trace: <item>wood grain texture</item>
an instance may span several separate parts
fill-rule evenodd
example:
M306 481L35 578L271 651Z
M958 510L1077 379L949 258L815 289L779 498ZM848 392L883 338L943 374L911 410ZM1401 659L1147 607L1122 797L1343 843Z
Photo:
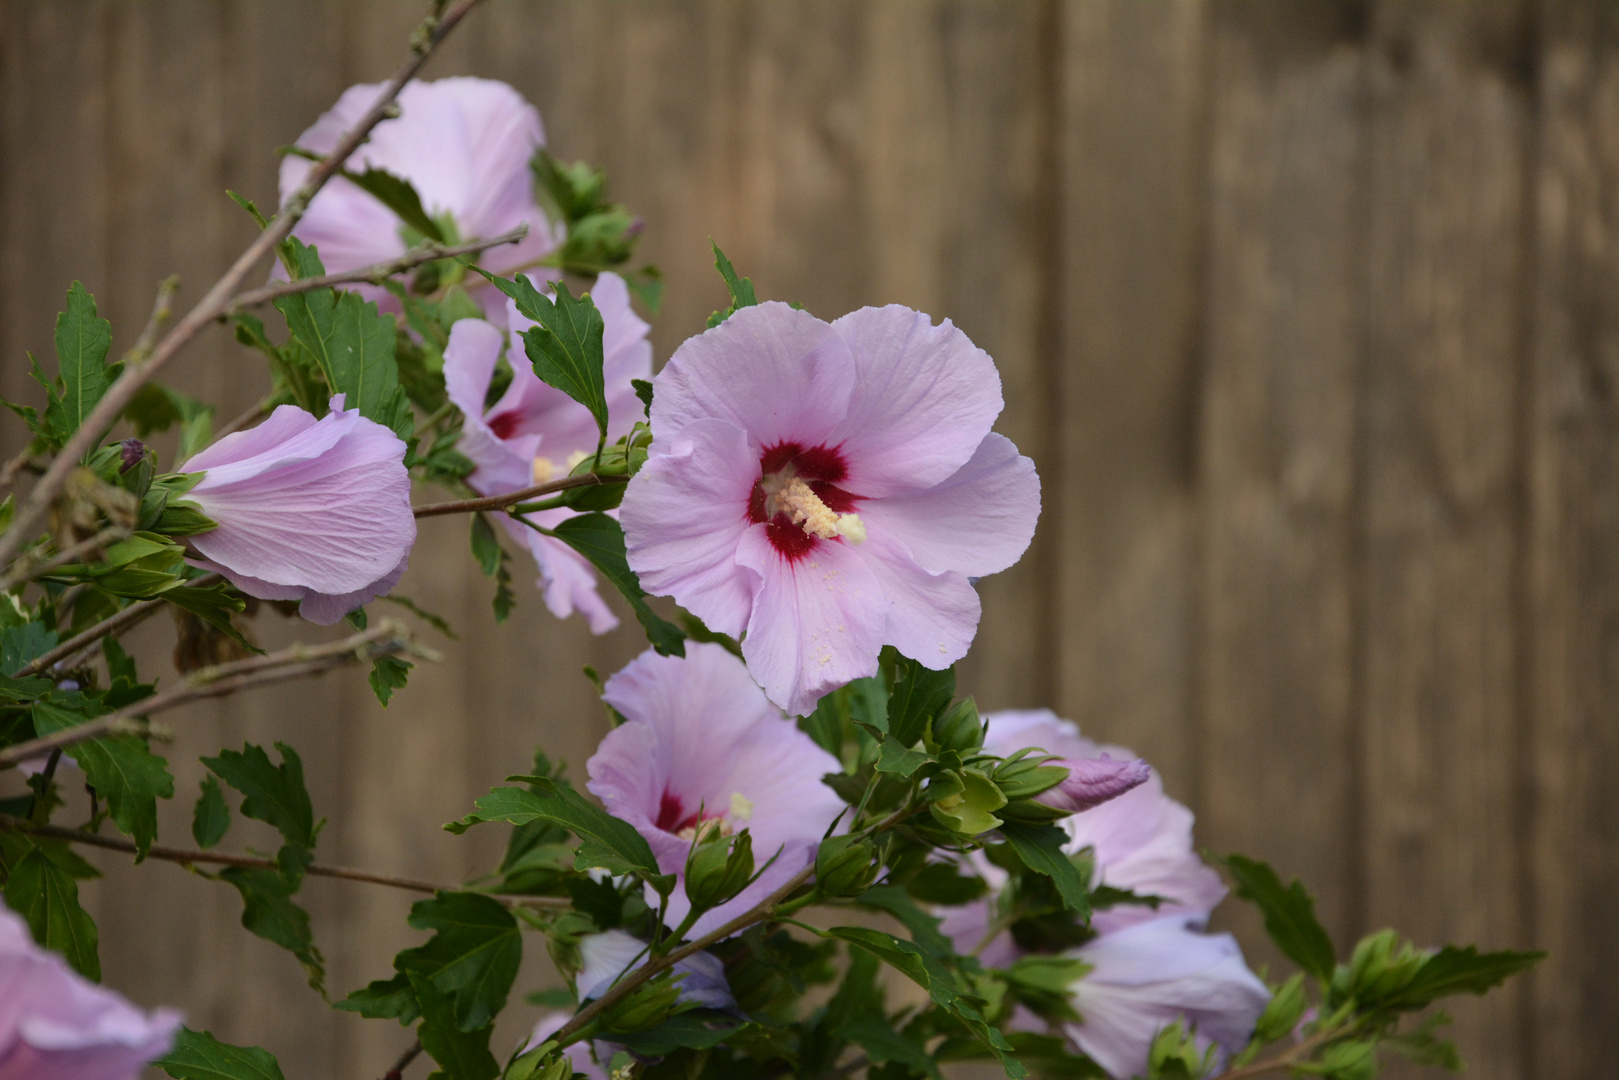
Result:
M1061 444L1050 469L1043 529L1058 536L1055 701L1057 709L1096 737L1129 745L1160 768L1171 791L1186 797L1193 778L1190 715L1192 652L1195 350L1202 158L1203 5L1190 0L1148 5L1080 0L1061 7L1061 90L1058 113L1061 229L1060 341L1051 403Z
M1619 325L1614 306L1619 270L1619 22L1602 6L1557 3L1544 13L1540 148L1534 195L1538 238L1529 447L1529 623L1534 629L1526 752L1533 769L1532 887L1528 894L1533 942L1552 954L1530 983L1532 1010L1524 1054L1536 1077L1563 1080L1599 1075L1612 1065L1603 1037L1619 1012L1619 993L1611 976L1619 955L1612 917L1619 890L1619 790L1612 781L1619 764L1619 398Z
M1366 917L1369 925L1393 925L1423 943L1456 939L1496 948L1520 945L1518 875L1518 620L1520 438L1518 402L1526 312L1525 173L1530 108L1519 55L1522 11L1510 5L1389 4L1378 6L1373 29L1366 384L1362 738ZM1457 1034L1478 1077L1519 1076L1518 985L1480 1001L1456 1002Z
M1362 22L1352 4L1297 6L1287 18L1270 6L1240 3L1216 6L1213 13L1204 359L1199 447L1200 653L1198 686L1200 841L1218 851L1249 852L1310 883L1321 902L1317 910L1339 940L1349 939L1356 877L1344 851L1354 838L1352 752L1355 451L1360 349L1361 169L1365 144ZM1254 913L1235 904L1223 917L1239 919L1247 941L1263 936Z

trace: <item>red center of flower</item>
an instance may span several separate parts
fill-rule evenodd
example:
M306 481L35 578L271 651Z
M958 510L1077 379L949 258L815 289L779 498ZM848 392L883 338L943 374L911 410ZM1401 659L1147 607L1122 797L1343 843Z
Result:
M661 796L658 816L655 823L658 828L667 832L675 833L684 828L695 827L699 820L699 814L686 815L682 804L678 796L667 790Z
M753 486L748 509L750 522L767 525L767 535L773 546L783 558L795 563L809 554L820 540L791 519L787 512L771 505L770 493L794 478L803 481L828 509L835 513L852 513L862 499L836 485L847 477L847 466L839 448L822 445L808 448L793 442L784 442L765 449L761 456L761 479Z
M516 432L520 417L515 410L498 414L488 420L488 426L497 438L508 441Z

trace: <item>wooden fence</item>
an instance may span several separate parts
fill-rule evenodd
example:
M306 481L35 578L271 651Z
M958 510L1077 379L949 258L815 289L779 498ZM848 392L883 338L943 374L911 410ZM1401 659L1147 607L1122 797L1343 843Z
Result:
M865 303L902 302L955 321L998 359L1009 404L1000 427L1040 464L1045 504L1040 536L1022 565L984 584L985 621L962 682L986 706L1052 705L1095 735L1135 746L1198 811L1201 843L1259 854L1311 884L1338 939L1390 923L1417 937L1553 950L1532 981L1453 1011L1474 1076L1585 1079L1604 1072L1619 1005L1619 378L1619 14L1602 3L961 2L499 2L473 17L432 70L509 80L541 108L556 152L607 166L615 194L647 217L645 252L668 273L667 302L654 334L660 360L722 301L707 246L714 236L766 294L831 317ZM349 84L390 72L421 5L397 0L9 2L0 7L0 377L6 397L31 399L24 350L46 353L65 286L84 279L129 343L162 276L178 269L194 299L252 234L225 187L273 203L276 154ZM487 865L495 836L452 838L437 830L544 742L580 769L605 723L579 667L612 670L641 647L633 629L599 639L550 618L528 590L512 625L497 629L460 520L426 521L403 592L451 618L461 637L385 711L352 674L177 716L180 794L161 821L170 838L185 837L199 754L243 739L287 739L304 753L331 860L450 882ZM146 1002L175 1002L226 1038L266 1044L300 1080L378 1076L409 1037L323 1007L285 955L239 932L234 894L165 864L130 868L113 859L92 888L108 981ZM387 973L409 896L314 881L306 891L338 994ZM261 392L262 364L218 331L194 349L174 377L233 412ZM1250 916L1227 912L1255 958L1269 959ZM267 614L255 626L266 645L304 632ZM173 634L152 625L139 644L160 660Z

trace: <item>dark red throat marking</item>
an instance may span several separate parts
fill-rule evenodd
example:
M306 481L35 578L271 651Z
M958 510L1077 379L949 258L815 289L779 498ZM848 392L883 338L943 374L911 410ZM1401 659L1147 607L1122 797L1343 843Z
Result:
M847 477L847 466L839 447L818 446L807 448L795 442L784 442L765 449L761 456L761 474L773 474L791 466L795 475L804 480L827 507L836 513L854 512L862 498L836 485ZM754 488L749 502L749 517L752 522L767 524L767 536L778 553L789 562L797 562L810 554L821 541L793 523L786 514L779 512L767 521L765 510L766 498L761 480Z

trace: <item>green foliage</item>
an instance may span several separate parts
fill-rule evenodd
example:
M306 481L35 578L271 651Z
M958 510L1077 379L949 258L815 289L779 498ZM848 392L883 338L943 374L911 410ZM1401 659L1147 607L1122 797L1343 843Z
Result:
M684 633L679 627L657 615L646 603L646 595L627 562L623 533L618 521L602 513L585 513L562 521L550 534L566 543L585 558L624 595L646 633L649 641L658 654L684 656Z
M1280 949L1306 972L1325 982L1332 980L1335 963L1334 949L1328 934L1315 917L1312 898L1298 880L1284 887L1275 871L1265 863L1238 855L1230 855L1222 861L1234 879L1238 896L1254 903L1262 911L1267 932Z
M333 1007L341 1010L355 1012L367 1018L379 1018L398 1019L402 1025L412 1024L420 1015L420 1007L407 974L399 974L389 980L375 980L365 987L351 993Z
M501 1068L488 1048L493 1026L486 1026L470 1032L463 1030L457 1019L454 998L436 987L432 979L410 972L407 977L420 1007L422 1020L417 1033L423 1047L444 1072L433 1075L458 1080L490 1080L500 1074Z
M606 173L583 162L563 164L542 149L536 153L531 163L535 181L535 194L550 217L566 227L562 245L546 260L548 264L576 274L589 275L620 267L632 257L641 229L641 221L620 204L606 200ZM657 313L660 276L654 266L624 276L653 314Z
M881 663L888 679L890 690L887 712L887 731L901 746L910 747L917 743L928 729L931 721L947 708L955 692L955 672L953 667L938 671L931 670L918 662L902 656L890 647L884 647Z
M151 1063L177 1080L285 1080L274 1055L258 1047L239 1047L221 1043L208 1033L182 1028L177 1035L174 1047L168 1054Z
M520 275L513 281L485 274L502 292L513 300L521 314L539 324L522 333L526 354L537 377L585 406L596 420L603 441L607 437L608 411L604 388L603 318L587 294L575 299L564 282L555 282L556 297L554 301L537 290L526 276Z
M456 1026L465 1033L487 1027L504 1007L521 960L522 944L516 919L501 903L476 893L439 891L433 898L413 904L408 923L415 929L436 931L426 944L402 952L395 959L396 970L410 977L413 987L422 979L451 999Z
M145 740L132 735L104 736L72 745L66 751L84 770L89 782L106 801L113 821L136 842L138 861L144 858L157 834L156 799L173 797L173 781L165 760L151 753ZM79 698L82 709L74 709L46 699L35 701L32 707L36 732L42 737L78 726L102 711L86 699Z
M19 625L9 626L0 631L0 673L9 678L16 675L21 669L56 646L58 634L41 622L31 621Z
M297 887L290 885L284 872L260 868L228 867L217 876L238 890L245 905L241 921L244 928L258 936L289 951L303 965L310 987L323 993L324 970L322 953L314 944L308 913L292 900Z
M634 827L581 798L571 787L544 776L520 776L507 779L529 783L533 790L500 786L476 801L477 812L445 826L446 830L458 834L481 822L504 821L520 826L540 819L567 828L582 840L576 859L577 868L600 867L614 874L633 873L648 879L661 875L648 843Z
M1001 833L1022 864L1030 870L1050 878L1056 887L1064 905L1088 920L1089 908L1086 882L1062 848L1069 834L1055 825L1035 825L1008 822L1001 826Z
M199 847L205 850L213 847L222 839L230 824L230 812L216 778L210 775L203 778L200 785L200 794L194 808L192 829L193 837Z
M434 242L445 243L446 238L440 226L426 213L419 195L409 180L382 169L368 167L364 172L358 173L348 170L342 172L343 177L375 197L397 215L406 226Z
M379 702L385 707L389 704L394 691L406 685L408 673L415 665L393 656L378 656L372 660L373 667L369 677L370 685Z
M515 604L515 595L510 587L511 577L508 567L509 555L500 544L487 517L480 512L472 516L471 543L474 557L486 576L494 578L497 586L493 604L497 622L505 622Z
M176 425L180 426L180 438L174 461L182 463L206 446L212 439L213 407L162 385L148 382L140 388L122 415L131 422L137 438L146 439L150 434L168 430Z
M23 918L38 943L63 955L75 970L92 981L99 981L98 933L94 922L80 904L74 874L44 847L24 840L23 853L14 861L7 859L8 874L4 890L6 906Z
M67 308L56 318L55 345L58 363L58 382L55 388L48 386L44 425L54 443L59 446L68 440L94 408L121 370L121 365L106 363L111 343L111 324L99 317L95 301L80 282L74 281L67 294Z
M719 324L743 307L757 305L757 300L751 279L738 276L732 264L715 242L711 238L711 244L715 257L715 265L725 283L732 302L724 313L715 312L709 316L707 326L711 329Z
M281 765L273 765L265 749L245 742L242 751L222 750L217 757L200 759L207 768L244 796L239 810L244 816L270 824L281 833L287 844L309 849L315 847L317 831L310 798L304 783L301 759L290 746L277 741L276 746L282 757Z

